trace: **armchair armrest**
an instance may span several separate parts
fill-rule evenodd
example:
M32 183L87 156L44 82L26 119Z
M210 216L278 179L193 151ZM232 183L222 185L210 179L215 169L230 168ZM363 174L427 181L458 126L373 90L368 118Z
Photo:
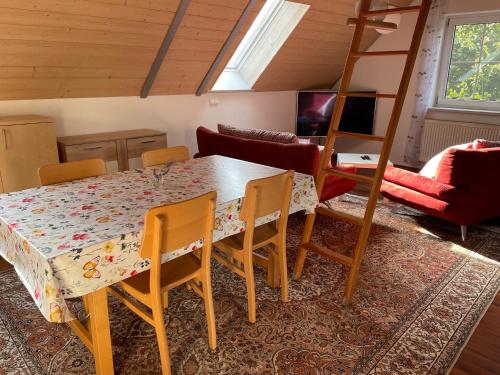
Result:
M451 185L445 184L430 178L422 176L417 173L394 167L388 166L384 175L384 180L424 194L441 200L453 202L459 202L465 199L473 199L473 195L464 190Z

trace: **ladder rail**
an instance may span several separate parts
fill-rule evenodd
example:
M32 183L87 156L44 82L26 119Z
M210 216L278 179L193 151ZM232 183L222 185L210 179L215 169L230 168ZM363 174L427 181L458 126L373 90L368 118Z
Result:
M358 17L355 30L349 51L349 56L353 53L359 51L366 22L366 18L362 17ZM328 129L337 131L339 127L341 118L347 97L339 95L336 100L332 118ZM350 59L347 57L345 64L339 87L339 92L347 92L348 90L354 69L354 64L351 64ZM328 165L336 135L334 134L329 134L325 145L323 154L319 165L324 166ZM316 179L316 185L319 197L323 188L324 182L326 175L322 173L321 168ZM371 0L362 0L360 7L360 13L369 10Z
M355 93L348 92L354 69L355 64L359 58L364 56L393 55L406 55L406 61L396 95L382 94L374 95L378 98L394 98L393 108L386 132L385 137L376 137L383 141L379 160L374 177L370 179L372 183L368 200L362 220L357 243L350 264L350 270L347 281L344 296L346 303L350 303L355 289L361 264L370 232L381 184L387 164L401 114L402 109L415 63L430 7L431 0L422 0L421 5L399 8L403 12L411 12L418 11L418 16L409 50L402 51L378 51L374 53L358 51L364 29L368 26L367 17L383 14L388 14L386 10L370 11L371 0L362 0L361 4L360 15L356 21L356 27L340 84L339 93L332 117L319 172L316 181L318 195L321 194L326 176L330 174L340 174L327 168L330 156L337 137L349 135L338 131L338 128L347 96L362 96ZM330 209L321 207L307 217L302 241L294 268L294 278L300 278L302 272L307 250L315 251L332 259L338 259L331 254L333 250L324 249L310 242L316 214L336 217L333 212L326 212ZM342 177L361 180L353 174L348 174ZM392 8L388 13L396 13ZM343 218L339 219L350 219L350 217Z
M374 177L374 183L371 189L367 205L364 216L364 223L361 229L353 258L352 266L349 274L345 292L345 296L346 302L350 303L356 286L360 267L366 247L381 185L396 132L410 80L418 53L418 49L424 32L426 20L430 9L430 0L422 0L422 3L414 31L409 53L404 68L393 109L386 133L386 139L383 144L378 165Z

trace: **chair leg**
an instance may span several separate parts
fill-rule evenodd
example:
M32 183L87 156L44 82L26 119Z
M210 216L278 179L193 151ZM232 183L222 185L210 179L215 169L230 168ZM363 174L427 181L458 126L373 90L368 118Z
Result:
M168 308L169 292L169 290L166 290L162 296L163 309L164 309Z
M286 248L286 241L285 236L279 240L278 251L278 257L280 274L281 284L281 296L282 302L288 302L288 278L287 271Z
M162 375L171 375L169 354L168 343L165 325L163 314L163 308L160 303L160 301L153 301L151 308L153 317L159 350L162 370Z
M212 295L211 280L210 275L206 275L202 281L203 287L203 295L205 307L207 323L208 330L208 334L209 346L212 350L215 350L217 345L216 341L216 328L214 310L213 300Z
M247 290L248 310L249 321L254 324L256 320L256 306L255 287L253 267L253 255L251 249L246 249L242 251L246 252L243 257L244 269Z
M307 251L300 245L299 248L296 260L294 267L294 272L293 276L296 281L301 278L304 265L305 259L307 255ZM313 229L316 214L308 214L306 218L306 223L305 223L302 241L302 244L309 242Z
M462 241L464 241L465 243L467 232L467 225L461 225L461 235Z
M267 279L268 285L272 288L278 288L280 285L279 277L280 277L278 264L278 259L276 254L273 249L268 249L268 263L267 270L268 274Z

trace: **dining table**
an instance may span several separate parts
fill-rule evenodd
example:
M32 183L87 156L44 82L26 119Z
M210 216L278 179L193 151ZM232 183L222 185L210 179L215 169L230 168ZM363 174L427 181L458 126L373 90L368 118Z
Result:
M140 257L145 212L150 208L184 200L212 191L218 192L213 237L214 242L245 230L245 223L238 219L247 181L283 173L281 169L221 156L208 156L153 168L137 169L53 185L44 186L0 195L0 255L13 265L15 271L45 318L51 323L67 323L94 356L96 373L109 375L114 373L108 309L107 287L149 269L151 261ZM295 173L289 214L301 211L312 214L319 203L313 177L305 174ZM82 296L87 316L85 323L78 320L66 301ZM196 242L162 256L162 263L183 255L197 247ZM256 226L278 219L279 212L256 219Z

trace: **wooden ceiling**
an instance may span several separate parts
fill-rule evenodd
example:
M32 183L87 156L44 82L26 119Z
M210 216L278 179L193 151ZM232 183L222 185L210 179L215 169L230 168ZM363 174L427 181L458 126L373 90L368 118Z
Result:
M161 44L181 0L0 0L0 100L83 97L138 96ZM255 85L256 91L272 91L330 87L339 78L354 29L345 25L346 19L354 15L354 0L295 0L312 6ZM198 88L247 5L248 0L192 0L178 30L152 87L150 95L194 94ZM265 0L259 0L237 37L230 46L208 87L210 88L239 43ZM365 37L365 46L369 46L379 35L371 30ZM398 0L391 3L406 5L410 1Z

